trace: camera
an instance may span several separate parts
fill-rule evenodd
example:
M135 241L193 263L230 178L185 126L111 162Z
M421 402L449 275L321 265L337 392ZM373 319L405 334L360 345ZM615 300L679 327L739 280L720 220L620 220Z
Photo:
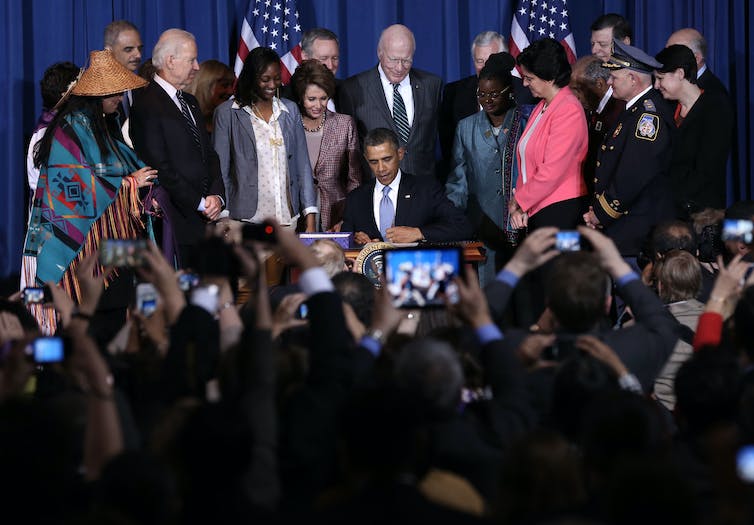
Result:
M147 317L151 316L156 311L158 294L154 286L150 283L139 283L136 288L136 308L138 312Z
M752 244L754 241L754 224L751 220L729 219L725 219L723 223L722 238L723 241L738 241L747 244Z
M64 358L64 345L63 340L59 337L41 337L34 340L29 346L26 351L28 355L32 358L35 363L44 364L62 362Z
M99 256L100 263L104 266L125 267L138 267L143 265L143 253L147 248L147 241L143 239L103 239L100 247Z
M199 285L200 279L199 275L194 273L182 273L178 278L179 287L182 291L187 292Z
M251 240L264 242L270 244L277 244L277 239L276 234L273 226L267 222L263 222L258 224L254 223L245 223L242 228L242 237L245 242Z
M296 318L301 319L307 319L308 317L308 307L306 303L302 302L297 310L296 314Z
M556 233L556 238L555 249L560 252L575 251L581 250L581 236L579 232L574 230L564 230Z
M424 247L420 248L402 248L385 250L383 267L386 288L394 305L399 308L420 308L443 307L446 299L452 303L458 300L457 286L453 281L454 277L462 275L463 255L460 247Z
M49 288L46 284L44 287L25 287L21 295L23 303L26 305L33 304L44 304L52 302L52 296Z
M754 483L754 445L744 445L738 450L736 460L736 466L739 479L747 483Z

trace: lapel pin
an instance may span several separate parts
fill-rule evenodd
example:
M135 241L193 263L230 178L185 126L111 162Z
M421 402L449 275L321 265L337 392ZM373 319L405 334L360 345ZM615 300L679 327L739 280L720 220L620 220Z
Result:
M411 198L411 194L406 194L404 197L404 199L409 199Z

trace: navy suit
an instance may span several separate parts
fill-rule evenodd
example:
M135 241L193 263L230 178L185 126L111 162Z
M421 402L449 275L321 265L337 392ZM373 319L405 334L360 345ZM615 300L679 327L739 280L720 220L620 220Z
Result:
M413 93L414 115L406 147L406 153L401 163L401 170L421 176L435 177L435 148L437 136L438 114L441 96L442 80L435 75L412 68L409 73L409 77ZM388 106L377 67L348 78L343 83L339 92L338 111L352 116L356 122L358 134L363 146L363 139L370 130L377 128L387 128L397 132L393 119L391 110ZM370 172L366 166L365 172Z
M472 229L463 212L452 204L445 195L444 188L432 178L415 176L402 172L397 198L394 226L418 227L428 242L447 242L471 239ZM341 231L348 232L364 231L371 239L382 238L375 220L373 208L373 194L376 181L372 179L349 193L346 199L344 218Z

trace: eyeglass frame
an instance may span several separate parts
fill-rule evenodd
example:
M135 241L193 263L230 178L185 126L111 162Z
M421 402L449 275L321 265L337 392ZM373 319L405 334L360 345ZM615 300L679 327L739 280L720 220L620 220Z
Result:
M511 86L506 86L505 88L499 91L495 91L487 93L488 92L481 92L477 90L476 96L478 100L490 97L492 100L496 100L502 96L505 92L509 90Z

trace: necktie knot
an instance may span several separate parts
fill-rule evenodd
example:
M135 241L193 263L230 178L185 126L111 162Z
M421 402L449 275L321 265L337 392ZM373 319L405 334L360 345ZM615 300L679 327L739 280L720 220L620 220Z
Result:
M382 190L383 196L387 197L391 189L391 187L389 186L384 186Z

